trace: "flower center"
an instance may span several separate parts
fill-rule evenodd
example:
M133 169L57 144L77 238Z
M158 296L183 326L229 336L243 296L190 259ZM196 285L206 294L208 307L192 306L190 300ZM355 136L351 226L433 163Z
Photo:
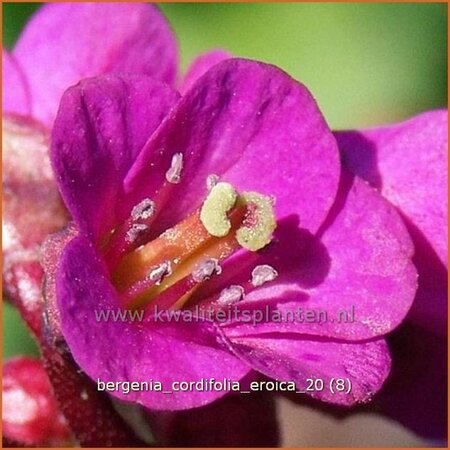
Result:
M220 263L241 247L255 252L268 245L276 226L272 198L255 192L246 192L239 194L231 184L208 180L210 191L201 208L153 240L144 244L122 257L112 273L112 280L127 307L136 308L155 303L162 308L182 308L193 294L198 291L204 283L212 277L219 275L222 271ZM155 204L149 199L145 199L133 208L125 237L130 243L136 241L141 233L145 233L149 227L145 222L155 214ZM217 298L219 303L225 300L239 300L245 293L237 286L231 286L227 292L218 293ZM257 279L270 281L274 278L273 274L263 270Z

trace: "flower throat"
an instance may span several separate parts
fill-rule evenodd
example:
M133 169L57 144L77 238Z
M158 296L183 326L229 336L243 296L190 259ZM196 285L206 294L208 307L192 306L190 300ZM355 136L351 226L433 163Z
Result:
M209 192L202 206L178 224L162 233L159 237L142 245L121 257L117 265L112 272L112 280L120 295L125 306L129 308L140 308L150 304L166 309L178 309L184 307L193 294L198 292L202 285L213 276L220 275L222 271L221 262L241 248L256 252L270 243L276 224L273 208L273 198L254 192L244 192L240 195L231 184L217 181L216 176L209 176L207 182ZM130 218L122 227L125 241L131 244L147 231L149 222L155 213L155 204L149 199L145 199L132 209ZM228 303L239 300L245 295L242 287L233 285L221 292L213 302ZM271 281L276 275L276 271L269 266L259 266L254 270L255 286L262 285L261 281ZM179 182L179 170L174 170L172 165L169 176L176 172L176 182Z

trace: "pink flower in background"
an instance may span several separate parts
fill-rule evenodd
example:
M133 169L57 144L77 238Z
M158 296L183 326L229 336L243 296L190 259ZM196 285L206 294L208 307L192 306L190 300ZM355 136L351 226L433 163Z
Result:
M26 444L28 446L64 446L70 443L71 437L67 424L56 403L51 391L51 386L47 374L39 360L21 357L9 360L3 366L2 399L2 414L3 436L13 442Z
M175 81L177 66L177 50L176 41L167 22L157 8L152 5L143 4L107 3L100 5L93 3L64 3L60 4L46 4L34 15L21 34L11 54L3 53L3 60L5 73L4 84L8 86L3 97L3 111L31 115L45 125L51 126L56 113L60 98L67 87L86 77L111 72L124 72L143 73L171 84Z

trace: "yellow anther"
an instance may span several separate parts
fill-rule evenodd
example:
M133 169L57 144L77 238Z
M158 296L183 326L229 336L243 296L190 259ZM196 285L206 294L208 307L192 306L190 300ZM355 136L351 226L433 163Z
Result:
M238 198L247 206L247 212L242 225L236 232L236 239L241 246L252 251L257 251L263 248L271 241L272 235L276 227L276 221L273 206L273 198L254 192L245 192Z
M227 214L234 206L236 203L237 197L237 193L231 184L224 182L218 182L211 190L202 206L200 213L200 220L206 229L212 236L221 237L226 236L229 232L231 228L231 224Z

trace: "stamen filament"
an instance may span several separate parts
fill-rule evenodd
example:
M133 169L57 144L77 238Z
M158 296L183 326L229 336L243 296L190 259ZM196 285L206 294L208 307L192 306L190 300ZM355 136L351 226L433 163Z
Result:
M226 258L239 248L239 244L236 240L234 235L230 234L224 238L212 238L207 240L204 245L200 246L196 251L190 254L183 260L179 262L171 276L166 278L158 285L154 284L147 290L133 301L132 307L141 306L149 301L153 298L158 297L168 289L174 285L179 281L188 278L192 279L192 286L199 285L201 282L196 281L192 274L196 266L205 258L215 259L220 261ZM138 280L137 285L142 281Z
M152 234L149 228L160 209L154 201L148 198L143 200L133 208L129 219L110 236L104 248L108 261L113 261L110 266L113 282L127 308L136 308L151 304L174 309L184 307L193 298L194 303L206 298L220 308L221 303L240 300L247 291L247 287L232 285L225 286L221 293L211 292L206 282L205 289L197 290L211 277L221 273L220 262L242 247L255 252L268 244L276 225L272 198L253 192L245 192L240 195L229 183L221 182L213 186L201 208L176 225L146 244L142 245ZM251 289L265 282L273 280L277 272L269 266L260 266L252 276ZM158 200L162 200L168 189L164 189L157 194ZM210 284L214 292L215 283Z
M198 211L175 227L168 230L155 240L125 256L113 276L113 280L118 290L124 294L124 300L129 299L129 295L134 292L138 294L132 303L132 307L142 304L157 296L180 280L190 275L198 264L207 259L214 259L218 262L224 259L240 247L233 232L224 237L218 238L210 235L200 221ZM159 285L146 283L145 281L151 269L165 261L170 262L173 268L173 274L161 281ZM241 209L232 211L230 220L234 229L238 227L243 217L245 211Z

